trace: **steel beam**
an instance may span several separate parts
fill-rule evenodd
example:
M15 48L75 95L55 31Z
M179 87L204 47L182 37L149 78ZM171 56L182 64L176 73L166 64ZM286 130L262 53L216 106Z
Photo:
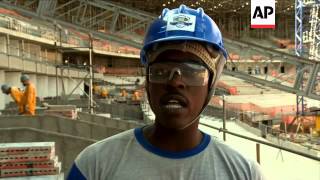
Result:
M70 1L69 1L66 3L59 6L54 9L55 12L60 9L62 9L62 8L75 2L79 0L72 0Z
M76 10L82 7L82 6L80 3L79 5L63 13L58 15L57 18L59 19L65 15L70 13L71 12Z
M320 100L320 96L309 92L284 85L277 83L254 77L242 72L233 71L227 70L229 69L224 69L223 72L225 75L229 75L238 78L254 83L257 83L266 86L276 89L284 91L290 93L297 94L297 95L306 97L318 100ZM312 82L313 80L314 82L315 75L314 77L310 77ZM306 89L308 89L307 87Z
M92 21L92 19L94 19L106 14L107 12L108 11L104 11L90 18L79 22L79 24L83 26L84 25L88 22Z
M117 36L110 34L107 35L107 34L100 32L88 29L84 27L77 25L52 17L44 16L40 15L40 16L34 12L15 6L13 6L10 4L0 2L0 6L10 9L16 10L24 13L32 17L38 18L49 21L54 22L56 22L61 25L65 27L70 28L76 29L83 32L93 34L95 38L99 38L108 40L116 42L137 48L141 48L142 46L141 42L137 42L125 39L123 39Z
M30 6L39 1L37 0L34 0L30 1L26 1L24 6L30 8Z
M119 34L127 32L128 30L132 30L136 29L140 27L144 24L144 21L139 21L126 27L117 32L117 33L121 33Z
M97 24L98 24L114 16L113 15L113 14L110 15L104 18L99 19L99 20L94 22L94 23L89 24L88 27L90 27L90 28Z
M271 59L276 57L280 59L286 59L287 61L292 63L296 65L303 64L309 64L311 65L315 63L313 61L303 57L299 57L283 52L278 51L271 48L264 47L253 43L240 41L238 40L234 40L226 38L224 38L224 41L227 48L228 50L228 46L233 46L237 45L238 46L246 49L247 50L253 50L262 54L265 55L269 56L270 58Z
M112 22L110 28L110 30L112 33L115 32L116 28L116 26L119 16L119 11L118 8L114 14L113 19L112 17Z

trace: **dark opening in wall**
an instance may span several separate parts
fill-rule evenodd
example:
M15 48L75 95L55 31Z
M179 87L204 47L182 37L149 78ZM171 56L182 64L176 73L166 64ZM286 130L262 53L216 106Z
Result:
M280 71L281 73L285 73L285 67L283 66L281 66Z
M248 74L252 74L252 68L250 67L248 67Z
M112 60L110 58L107 62L107 67L112 67Z
M232 71L236 71L236 67L233 66L232 69Z
M264 68L264 74L267 74L268 72L268 67L266 65Z

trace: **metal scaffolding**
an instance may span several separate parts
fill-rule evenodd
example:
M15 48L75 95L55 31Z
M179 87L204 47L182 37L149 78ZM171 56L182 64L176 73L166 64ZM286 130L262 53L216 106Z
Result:
M296 6L295 11L295 51L297 56L307 56L311 60L320 61L320 27L319 10L320 0L296 0L295 2ZM319 70L317 68L313 71L303 72L302 70L303 66L297 66L297 70L298 78L295 80L302 82L295 88L303 90L307 89L314 92L315 84L316 84ZM306 106L304 96L300 94L297 94L296 104L297 110L297 116L304 115L305 110ZM304 78L305 72L308 75L313 74L311 75L315 77L309 81L313 84L309 87L305 87ZM309 43L309 51L307 55L304 54L303 45ZM304 27L305 20L309 19L310 28ZM310 17L304 17L304 11L310 11Z
M34 3L22 3L19 1L10 1L0 1L0 6L18 11L35 18L41 18L48 21L57 23L66 28L71 28L83 32L90 33L95 38L100 38L139 48L142 46L142 38L143 34L151 22L157 16L118 4L105 1L97 0L88 1L84 0L74 0L68 1L46 0L48 4L40 3L40 0L35 0ZM295 82L289 85L284 81L280 83L268 78L266 73L266 78L259 78L246 72L224 70L225 74L231 75L251 82L260 84L284 91L311 98L320 100L320 96L313 90L317 81L317 72L319 72L319 62L313 61L303 57L299 57L283 52L277 51L271 48L264 47L257 44L224 38L224 41L227 48L241 49L244 52L252 52L268 58L260 61L269 65L277 61L281 61L284 63L289 63L298 68L302 68L294 76ZM302 9L299 13L300 20L297 28L302 29ZM297 47L302 47L302 39L300 35L300 41ZM303 5L301 0L298 0L300 9ZM303 77L308 74L307 80ZM301 90L301 84L305 86Z

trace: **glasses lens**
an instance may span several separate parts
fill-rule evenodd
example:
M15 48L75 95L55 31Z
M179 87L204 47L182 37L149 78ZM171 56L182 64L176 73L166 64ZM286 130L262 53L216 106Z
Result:
M149 81L153 83L165 83L167 80L170 74L170 67L164 64L163 64L157 63L159 64L153 64L153 65L149 67Z
M182 79L184 83L190 86L203 86L207 84L208 82L209 77L209 73L208 69L204 66L199 64L191 63L178 63L166 62L164 63L155 63L150 66L149 67L149 81L153 83L167 83L167 81L171 78L175 78L176 76L174 75L181 75L181 79ZM175 72L179 70L179 73Z

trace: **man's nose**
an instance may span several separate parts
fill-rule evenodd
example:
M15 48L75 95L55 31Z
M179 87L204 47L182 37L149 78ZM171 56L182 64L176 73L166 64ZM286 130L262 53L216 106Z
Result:
M169 78L169 81L175 79L173 78L180 77L181 79L182 75L181 70L178 68L173 68L171 71Z
M184 88L185 87L185 83L183 81L181 70L178 68L174 68L173 70L172 68L170 75L168 79L168 85L180 88Z

